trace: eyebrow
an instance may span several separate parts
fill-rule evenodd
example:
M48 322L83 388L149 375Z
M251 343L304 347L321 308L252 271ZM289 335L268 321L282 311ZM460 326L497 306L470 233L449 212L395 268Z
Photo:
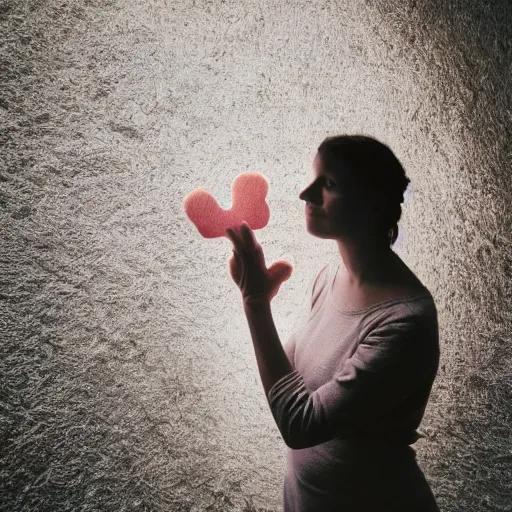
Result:
M315 173L315 177L319 177L323 175L326 175L335 179L336 180L340 179L339 178L334 172L326 170L322 170L317 176Z

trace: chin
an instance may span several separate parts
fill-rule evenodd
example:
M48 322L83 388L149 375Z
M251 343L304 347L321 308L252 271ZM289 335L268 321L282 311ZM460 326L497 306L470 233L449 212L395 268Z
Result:
M332 238L334 237L324 230L308 225L307 228L308 233L317 238L326 239L334 239Z

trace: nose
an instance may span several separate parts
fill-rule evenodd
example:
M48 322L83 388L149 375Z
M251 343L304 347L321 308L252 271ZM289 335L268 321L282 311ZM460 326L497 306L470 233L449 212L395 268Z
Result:
M322 205L321 188L319 187L315 187L315 183L314 183L304 189L299 195L299 199L316 205Z

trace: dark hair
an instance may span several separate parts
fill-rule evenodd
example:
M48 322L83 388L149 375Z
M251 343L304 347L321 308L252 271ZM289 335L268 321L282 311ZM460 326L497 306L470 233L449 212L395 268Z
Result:
M326 138L318 148L324 166L333 172L338 172L349 186L355 186L364 197L372 201L376 200L384 206L380 220L380 231L388 239L390 246L394 244L398 236L398 222L401 216L401 204L404 199L403 195L410 181L405 174L404 168L389 147L373 138L365 135L339 135Z

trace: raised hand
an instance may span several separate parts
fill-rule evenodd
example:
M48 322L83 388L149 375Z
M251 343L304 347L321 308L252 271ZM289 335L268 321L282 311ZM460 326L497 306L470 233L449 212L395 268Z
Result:
M239 230L226 229L227 235L234 245L233 256L229 262L231 275L240 290L245 304L256 301L262 300L270 302L278 292L282 283L290 277L293 269L289 263L282 261L275 262L271 267L267 269L262 248L251 229L245 221Z

